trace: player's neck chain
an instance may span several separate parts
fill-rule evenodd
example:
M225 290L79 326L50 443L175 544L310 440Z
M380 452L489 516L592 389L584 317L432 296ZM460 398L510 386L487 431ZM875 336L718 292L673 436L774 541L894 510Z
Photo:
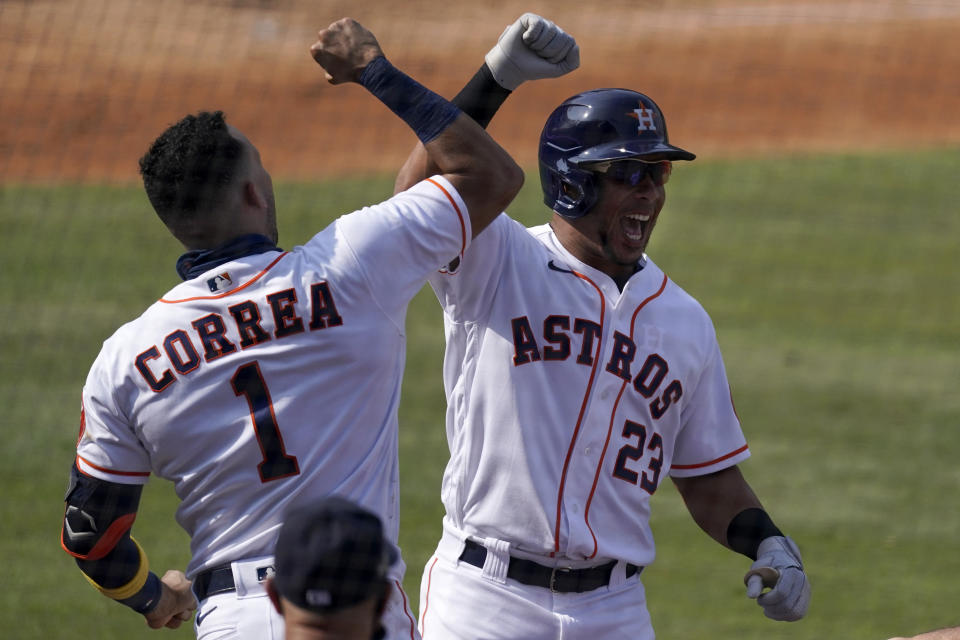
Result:
M186 281L194 278L213 268L239 258L250 255L254 255L270 251L283 251L265 236L258 234L247 234L236 238L216 248L192 250L181 255L176 264L176 269L181 278Z

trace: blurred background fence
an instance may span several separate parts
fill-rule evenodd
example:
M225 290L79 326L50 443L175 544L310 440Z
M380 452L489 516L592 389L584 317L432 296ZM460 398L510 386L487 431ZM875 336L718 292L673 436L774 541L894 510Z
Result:
M307 52L318 29L347 14L368 26L396 65L443 95L452 96L475 71L501 31L525 11L541 13L572 33L581 45L582 67L567 77L521 86L489 128L527 170L527 183L509 212L528 225L546 220L535 163L541 124L555 105L575 92L605 86L625 86L651 95L665 111L672 141L698 154L697 161L676 169L650 251L657 263L705 305L715 321L737 404L753 453L743 470L779 523L801 543L815 590L810 616L795 626L767 621L741 591L745 558L724 552L697 530L667 481L653 499L659 558L643 575L658 637L733 640L803 639L877 640L960 622L956 576L960 571L960 515L955 498L960 481L960 274L960 206L960 0L605 0L486 0L474 3L426 0L0 0L0 308L6 321L0 325L0 551L11 579L0 595L0 637L18 639L158 637L138 617L95 593L58 545L62 500L78 425L80 388L102 341L175 284L173 264L181 249L160 224L140 188L136 162L160 131L187 113L218 108L255 143L275 181L282 247L303 243L336 215L389 196L393 175L416 139L406 127L359 86L329 86ZM401 544L409 567L404 587L417 611L420 571L440 536L439 477L446 460L441 380L442 323L435 299L425 290L410 307L408 357L401 410ZM187 539L172 518L177 500L165 482L149 482L134 531L157 570L186 565ZM188 627L167 636L192 637Z
M0 180L5 181L136 181L136 160L160 130L186 113L219 107L259 146L275 177L301 180L360 170L394 170L412 143L411 133L359 87L329 87L307 52L317 30L347 14L373 29L389 57L421 82L451 96L474 71L501 30L525 11L542 12L575 35L582 46L582 68L564 79L522 87L494 123L492 130L526 164L534 162L537 137L544 118L561 99L587 88L625 86L651 95L665 110L674 139L704 156L850 149L923 148L960 142L960 46L960 4L954 0L819 0L771 2L744 0L607 0L599 4L570 0L491 0L487 2L284 0L0 0L0 114Z

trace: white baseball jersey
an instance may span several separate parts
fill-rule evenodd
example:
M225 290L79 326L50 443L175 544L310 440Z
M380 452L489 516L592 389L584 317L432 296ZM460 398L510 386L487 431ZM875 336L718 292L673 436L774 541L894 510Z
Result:
M446 426L451 458L445 470L442 493L446 525L475 538L505 541L521 554L571 559L576 567L616 558L642 567L654 561L654 543L649 523L649 499L668 474L680 477L712 473L746 459L750 454L737 418L712 322L703 308L648 259L620 292L611 278L585 264L564 249L548 225L528 229L503 214L473 242L457 269L432 276L430 281L444 309L447 346L444 365L444 381L448 403Z
M151 473L172 481L181 500L176 519L190 536L192 555L186 574L191 578L202 569L250 557L271 555L283 514L292 502L338 493L382 516L386 535L396 543L398 530L398 406L405 355L404 323L407 305L433 272L465 249L472 234L465 204L450 183L437 175L384 202L343 216L303 245L284 253L273 251L234 260L179 285L108 339L91 369L83 391L84 426L77 450L77 465L82 472L111 482L143 484Z

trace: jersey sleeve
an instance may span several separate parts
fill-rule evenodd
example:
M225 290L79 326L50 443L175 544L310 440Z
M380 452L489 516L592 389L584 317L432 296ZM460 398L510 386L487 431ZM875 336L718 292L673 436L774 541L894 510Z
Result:
M339 218L336 223L338 235L345 240L354 254L365 277L378 301L385 307L405 305L424 285L429 275L463 254L470 242L472 230L466 205L451 183L440 176L433 176L377 205L367 207Z
M689 477L709 474L734 465L748 458L750 454L733 402L732 395L719 347L714 336L706 364L693 389L685 391L685 396L690 393L684 405L681 430L677 439L670 475L677 477Z
M506 214L502 213L477 236L462 256L431 275L429 281L448 317L457 322L473 321L488 314L502 274L510 258L509 246L512 239L529 238L529 234ZM519 230L523 235L514 235Z
M83 391L81 411L81 425L77 448L77 466L80 472L100 479L123 484L145 484L152 470L148 453L142 445L133 426L127 421L116 397L123 392L123 385L114 386L112 372L108 370L108 347L105 347L89 372Z

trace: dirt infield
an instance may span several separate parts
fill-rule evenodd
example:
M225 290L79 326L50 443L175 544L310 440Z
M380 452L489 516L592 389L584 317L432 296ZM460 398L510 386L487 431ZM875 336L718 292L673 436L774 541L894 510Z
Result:
M527 9L550 17L576 36L582 48L582 67L566 78L524 85L505 106L490 130L525 165L533 164L540 127L553 106L577 91L603 86L623 86L649 93L664 108L673 140L704 158L744 154L953 146L960 144L960 46L960 0L849 0L794 2L609 0L586 10L582 0L498 1L470 4L421 0L407 2L301 0L0 0L0 114L0 180L8 182L77 180L136 181L136 160L162 128L190 111L219 108L258 145L275 179L307 179L349 172L395 170L415 139L410 132L359 86L329 87L307 53L317 29L347 14L373 29L390 59L420 81L451 96L474 71L501 30Z

